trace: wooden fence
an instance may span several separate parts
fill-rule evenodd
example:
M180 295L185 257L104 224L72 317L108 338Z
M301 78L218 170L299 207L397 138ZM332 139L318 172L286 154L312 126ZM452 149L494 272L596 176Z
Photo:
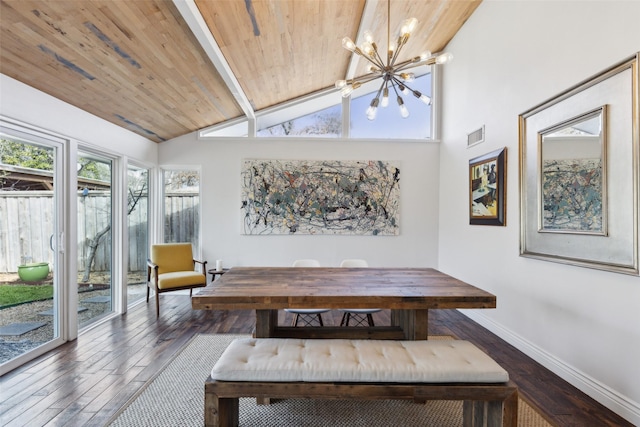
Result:
M16 272L18 265L31 262L47 262L53 267L53 253L51 246L54 212L53 193L48 191L0 192L0 273ZM78 207L78 271L84 270L90 251L89 243L96 235L110 226L110 207L111 199L108 192L95 191L84 197L79 194ZM191 241L197 243L193 236L198 236L197 224L199 220L198 213L199 195L190 193L166 195L165 201L165 211L167 215L165 233L168 241ZM146 267L148 238L147 233L147 198L141 198L133 212L128 215L129 251L129 271L143 271ZM97 271L110 270L111 229L104 236L98 245L92 270Z

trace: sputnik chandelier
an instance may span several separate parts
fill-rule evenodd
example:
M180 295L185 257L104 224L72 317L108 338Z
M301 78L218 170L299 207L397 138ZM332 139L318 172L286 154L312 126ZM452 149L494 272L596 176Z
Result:
M416 18L410 18L403 21L395 44L391 42L390 31L390 0L387 0L387 41L389 45L385 62L379 52L377 45L373 39L373 34L368 30L363 33L364 40L359 47L348 37L343 37L342 46L346 49L364 58L371 63L368 74L347 80L338 80L335 84L336 88L341 89L342 97L348 97L356 89L368 82L381 78L382 82L375 96L372 100L366 112L368 120L375 120L378 106L387 107L389 103L389 97L390 87L396 97L401 116L405 118L409 117L409 112L400 93L407 95L412 94L427 105L431 104L431 98L417 90L413 89L406 84L415 81L415 73L407 71L416 67L437 64L442 64L449 61L454 57L449 53L444 53L434 57L428 50L419 56L397 63L401 49L405 46L418 22Z

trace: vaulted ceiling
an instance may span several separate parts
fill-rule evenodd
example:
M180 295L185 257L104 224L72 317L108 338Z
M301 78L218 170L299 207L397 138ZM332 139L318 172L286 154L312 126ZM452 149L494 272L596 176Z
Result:
M158 142L241 117L252 117L256 112L332 87L336 80L366 73L365 67L341 47L341 39L347 35L357 42L360 32L370 28L378 41L386 41L388 1L380 0L41 0L0 0L0 72L115 124ZM406 17L416 17L419 23L403 52L410 58L426 50L441 51L482 0L390 0L390 26L392 33Z

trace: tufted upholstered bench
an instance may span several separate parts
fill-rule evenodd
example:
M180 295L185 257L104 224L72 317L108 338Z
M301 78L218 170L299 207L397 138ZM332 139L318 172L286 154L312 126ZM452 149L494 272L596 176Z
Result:
M224 352L213 368L205 384L205 426L237 426L239 422L239 397L280 398L360 399L412 399L417 402L432 400L463 400L464 426L513 427L517 425L518 388L508 379L508 373L487 355L468 341L454 340L408 341L328 339L247 338L234 340Z

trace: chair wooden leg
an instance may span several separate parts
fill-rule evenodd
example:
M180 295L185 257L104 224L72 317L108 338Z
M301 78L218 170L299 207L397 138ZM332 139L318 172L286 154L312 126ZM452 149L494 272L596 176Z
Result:
M297 312L294 316L294 318L292 322L292 326L295 327L297 326L299 318L299 314Z
M149 300L150 292L150 286L148 282L147 284L147 290L146 301L148 304Z
M156 306L156 310L157 318L159 318L159 311L160 313L159 306L159 293L157 289L156 288L155 294Z
M318 313L318 320L321 327L325 326L323 324L323 322L322 317L320 313Z

